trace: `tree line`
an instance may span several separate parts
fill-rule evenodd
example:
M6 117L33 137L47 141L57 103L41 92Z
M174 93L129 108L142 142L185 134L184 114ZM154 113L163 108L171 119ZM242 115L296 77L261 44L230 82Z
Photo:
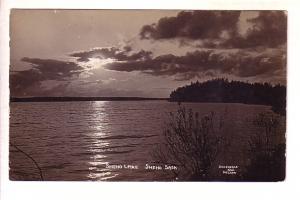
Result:
M207 102L222 103L238 103L251 104L268 105L272 106L273 111L282 115L285 115L286 111L286 86L278 84L276 85L272 85L268 83L250 83L239 81L230 81L227 79L222 78L214 79L204 82L193 82L189 85L178 88L170 93L170 101L175 102Z

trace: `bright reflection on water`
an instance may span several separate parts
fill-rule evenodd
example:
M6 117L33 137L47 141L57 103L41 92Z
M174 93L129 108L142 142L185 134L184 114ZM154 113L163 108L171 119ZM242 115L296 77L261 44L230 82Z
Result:
M88 163L90 172L87 176L89 178L93 180L105 180L110 179L118 175L114 174L107 169L106 165L110 163L104 160L107 156L101 154L104 152L104 149L109 149L110 143L107 141L100 140L105 136L107 136L107 131L104 129L107 128L107 117L106 108L105 104L109 103L105 101L95 101L97 102L92 102L91 106L93 107L92 122L94 122L94 124L89 124L90 130L94 130L97 132L92 132L89 134L92 140L91 145L90 143L88 151L92 153L92 157L91 155L90 160Z
M151 154L155 145L161 142L159 138L162 134L162 129L168 113L177 111L177 104L164 101L125 101L103 102L47 102L25 103L10 103L10 141L34 158L41 167L45 180L122 180L126 181L151 180L164 180L163 175L153 171L144 170L145 164L153 161ZM184 105L198 112L202 115L214 111L218 114L228 110L229 120L234 123L230 126L231 138L240 138L246 135L250 128L245 126L245 122L258 113L268 111L270 107L235 104L211 104L189 103ZM15 180L39 180L39 175L31 160L26 157L21 153L10 147L10 179ZM107 165L122 164L139 165L140 170L110 169L106 168Z

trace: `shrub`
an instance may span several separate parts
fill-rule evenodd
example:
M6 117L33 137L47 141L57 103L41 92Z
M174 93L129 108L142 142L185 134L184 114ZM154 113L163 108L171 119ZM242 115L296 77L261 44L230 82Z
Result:
M170 120L164 131L163 138L163 143L155 149L153 154L155 159L159 161L159 162L175 164L179 166L180 171L174 172L177 180L190 180L188 181L200 180L204 181L209 180L210 172L212 165L220 151L220 144L225 139L221 137L219 133L223 126L223 121L215 120L216 116L213 112L201 118L198 113L194 113L191 109L187 111L184 107L180 106L176 113L170 113Z
M246 172L243 178L247 181L279 181L284 180L285 176L285 143L284 134L282 134L282 129L280 121L280 116L276 115L259 114L257 118L252 122L260 129L250 138L249 142L250 164L246 168Z

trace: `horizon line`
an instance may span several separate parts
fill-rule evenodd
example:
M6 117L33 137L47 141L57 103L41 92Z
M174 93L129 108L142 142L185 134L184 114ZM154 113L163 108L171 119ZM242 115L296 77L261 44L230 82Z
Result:
M77 96L79 97L69 96L51 96L45 97L41 96L31 97L14 97L10 96L10 102L40 102L59 101L132 101L137 100L135 101L152 100L168 100L171 98L165 98L145 97L94 97L96 96L90 97L83 97Z

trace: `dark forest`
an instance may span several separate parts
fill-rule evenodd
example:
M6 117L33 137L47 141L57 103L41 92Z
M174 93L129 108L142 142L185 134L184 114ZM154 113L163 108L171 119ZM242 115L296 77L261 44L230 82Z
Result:
M286 86L280 85L272 85L268 83L249 83L238 81L230 81L227 79L219 78L221 79L215 79L204 82L193 82L189 85L178 88L170 94L170 101L177 102L197 102L228 103L240 103L249 104L268 105L272 106L273 111L282 115L285 115L286 111Z

